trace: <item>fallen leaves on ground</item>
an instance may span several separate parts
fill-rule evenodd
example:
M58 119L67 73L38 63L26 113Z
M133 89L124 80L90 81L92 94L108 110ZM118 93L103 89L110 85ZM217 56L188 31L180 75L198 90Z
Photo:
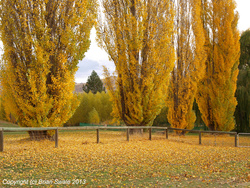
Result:
M189 144L164 139L164 136L155 136L151 141L147 139L147 136L132 135L129 142L126 141L126 133L112 132L105 131L100 134L100 143L96 144L96 132L92 131L76 132L59 132L59 147L54 149L55 143L47 140L39 141L29 141L25 135L6 135L4 138L4 152L0 152L0 187L3 187L3 180L30 180L37 180L36 186L45 186L46 181L52 186L49 181L53 181L53 186L64 187L66 186L71 187L73 182L75 186L100 187L169 187L173 186L188 187L220 187L229 186L248 187L250 184L250 164L249 160L250 152L250 148L219 147ZM55 185L55 180L61 181L60 184ZM67 184L66 180L69 180L71 184ZM40 182L40 185L38 180L45 180Z

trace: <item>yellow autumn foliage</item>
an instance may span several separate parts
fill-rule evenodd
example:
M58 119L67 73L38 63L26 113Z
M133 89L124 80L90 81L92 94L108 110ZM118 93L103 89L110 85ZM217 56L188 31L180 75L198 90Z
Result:
M204 35L201 18L200 16L201 12L201 2L196 0L174 0L175 6L175 21L176 19L175 27L176 33L174 37L174 40L176 52L176 59L175 66L171 74L169 93L167 97L167 104L169 108L168 113L168 120L172 127L176 128L187 129L191 129L194 127L194 123L196 119L195 114L193 107L194 97L197 90L197 84L204 74L206 55L204 48L204 44L205 40Z
M94 108L88 113L89 117L89 123L94 124L99 124L100 122L99 114L98 113L96 109Z
M227 131L233 130L235 126L234 113L237 102L235 96L240 51L239 34L237 27L238 17L237 11L235 13L236 4L234 0L223 0L210 2L206 0L202 0L202 18L205 34L206 41L205 42L206 50L208 57L206 63L206 69L205 76L198 85L198 92L196 97L199 108L202 114L202 118L208 128L212 130Z
M159 114L163 106L168 84L169 76L174 64L174 48L172 42L174 14L173 9L173 3L169 0L163 0L159 1L151 0L102 0L103 16L100 12L97 28L98 41L100 46L108 53L110 59L114 62L116 69L114 76L111 76L107 68L104 69L106 86L109 91L113 104L113 115L118 119L123 120L126 125L133 126L140 126L151 125L157 114Z
M4 54L2 59L1 76L2 94L6 112L13 114L17 120L19 125L23 127L43 127L62 126L72 115L78 104L73 94L74 86L74 75L77 69L78 61L82 59L90 44L89 37L91 29L95 21L95 13L96 5L95 1L81 0L63 0L59 1L51 0L20 0L16 1L8 0L2 0L0 3L1 10L0 19L0 27L1 39L3 43Z

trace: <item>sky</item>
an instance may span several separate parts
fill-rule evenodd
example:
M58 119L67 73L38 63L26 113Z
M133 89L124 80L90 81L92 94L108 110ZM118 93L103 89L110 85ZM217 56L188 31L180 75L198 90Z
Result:
M93 70L98 74L100 78L103 78L103 66L105 66L110 70L108 71L113 72L115 71L115 67L113 62L109 61L108 55L105 51L98 47L98 46L95 40L96 36L96 32L94 28L91 31L91 37L90 35L91 40L91 44L89 49L85 54L85 58L81 61L79 61L78 67L79 67L78 71L76 73L75 78L75 82L78 83L85 83Z
M113 62L109 61L108 54L100 48L98 46L95 40L96 35L95 34L95 29L92 29L91 34L91 44L89 49L85 54L85 58L81 61L78 63L79 68L75 76L75 82L78 83L85 83L93 70L95 70L100 77L101 78L103 78L103 66L106 66L112 73L115 69L115 67ZM237 8L236 8L239 13L240 18L239 19L238 28L240 32L247 30L250 26L250 0L236 0L237 6Z

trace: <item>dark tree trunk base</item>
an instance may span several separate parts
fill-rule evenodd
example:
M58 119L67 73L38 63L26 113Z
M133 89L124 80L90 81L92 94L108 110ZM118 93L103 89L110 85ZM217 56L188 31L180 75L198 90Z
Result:
M186 131L175 131L175 134L179 136L186 136L184 135L189 132Z
M55 140L55 134L53 135L48 134L48 132L46 131L28 131L30 138L30 140L35 140L37 141L47 139L53 141Z
M142 137L143 133L143 129L129 129L129 134L132 135L136 135L134 134L141 135Z

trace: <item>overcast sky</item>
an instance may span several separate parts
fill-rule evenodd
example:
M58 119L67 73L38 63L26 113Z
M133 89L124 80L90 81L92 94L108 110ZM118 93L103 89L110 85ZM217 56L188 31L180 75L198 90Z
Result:
M96 71L101 78L103 78L103 65L107 67L112 73L115 69L113 62L109 62L108 56L105 51L101 50L97 45L95 41L95 31L96 30L92 29L91 36L91 45L88 51L85 55L85 58L81 61L78 63L79 68L75 76L75 80L77 83L86 82L88 77L94 69ZM238 25L238 27L241 32L247 30L250 26L250 9L249 11L250 5L250 0L236 0L237 6L237 10L239 13L240 17Z
M85 53L85 57L83 60L79 62L78 66L79 68L75 76L75 82L78 83L85 83L93 70L95 70L100 77L101 78L103 78L103 66L105 66L112 72L114 72L115 68L114 63L110 61L109 60L108 55L105 51L98 47L96 42L95 41L96 34L94 33L96 32L95 29L92 29L91 34L91 44L89 50Z

